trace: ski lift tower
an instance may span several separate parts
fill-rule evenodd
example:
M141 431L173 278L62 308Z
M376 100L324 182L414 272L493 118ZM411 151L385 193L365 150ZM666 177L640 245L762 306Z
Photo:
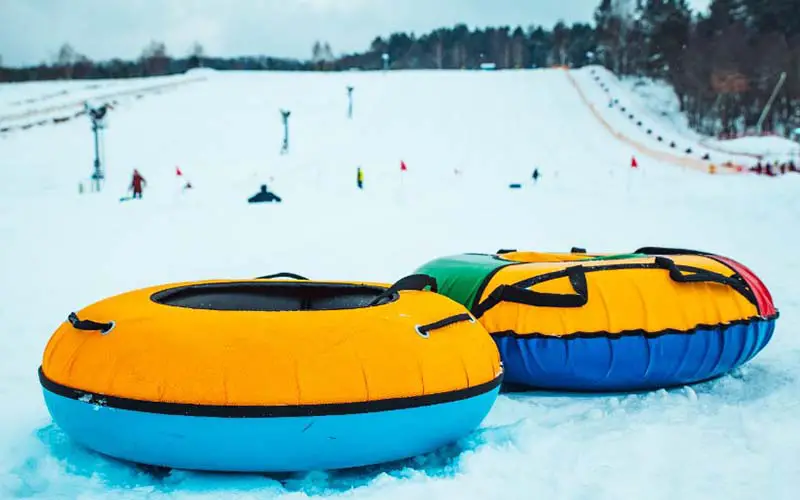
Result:
M101 190L102 182L105 178L104 171L104 166L101 160L101 150L102 132L106 126L105 118L108 110L108 105L106 104L96 108L92 108L87 101L84 105L86 111L92 122L92 130L94 138L94 170L91 177L92 181L92 190L98 192Z

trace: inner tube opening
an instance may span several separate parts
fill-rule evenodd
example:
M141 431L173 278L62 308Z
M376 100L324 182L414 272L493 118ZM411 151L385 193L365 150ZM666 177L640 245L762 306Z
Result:
M238 311L316 311L350 309L368 307L372 301L385 292L385 288L366 285L296 282L288 283L262 282L238 282L236 283L211 283L185 286L159 291L151 296L151 300L164 305L196 309ZM380 305L395 301L399 298L399 294L394 293L373 305Z

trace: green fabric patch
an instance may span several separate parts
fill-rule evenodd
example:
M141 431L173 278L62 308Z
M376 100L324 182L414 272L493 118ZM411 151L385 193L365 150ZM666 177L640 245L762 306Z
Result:
M490 255L464 254L437 259L423 265L414 272L429 275L436 279L439 293L471 309L477 299L479 289L486 279L494 270L515 264L511 262L499 260Z

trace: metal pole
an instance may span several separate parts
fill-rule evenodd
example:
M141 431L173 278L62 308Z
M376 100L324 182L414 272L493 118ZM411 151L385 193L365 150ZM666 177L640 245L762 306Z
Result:
M93 176L95 191L100 191L101 189L100 183L101 175L101 168L99 146L99 134L97 121L93 120L93 124L92 129L94 137L94 151L95 155L94 162L94 172Z
M348 118L352 120L353 104L353 93L354 87L350 86L347 87L348 95Z
M779 81L774 90L758 121L757 126L758 133L762 133L763 131L762 127L767 115L787 77L786 72L783 72L780 77Z
M289 145L289 138L288 119L290 115L290 111L286 110L282 110L281 112L283 120L284 130L283 144L282 145L281 154L285 154L288 153Z

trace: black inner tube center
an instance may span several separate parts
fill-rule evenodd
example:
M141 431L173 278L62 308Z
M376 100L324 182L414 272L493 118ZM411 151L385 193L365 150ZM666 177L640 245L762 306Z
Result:
M170 306L198 309L228 311L316 311L350 309L368 307L372 301L385 292L385 288L375 286L352 284L296 282L234 282L232 283L211 283L185 286L163 290L152 295L150 299L157 303ZM374 305L380 305L395 301L399 298L399 294L394 293Z

